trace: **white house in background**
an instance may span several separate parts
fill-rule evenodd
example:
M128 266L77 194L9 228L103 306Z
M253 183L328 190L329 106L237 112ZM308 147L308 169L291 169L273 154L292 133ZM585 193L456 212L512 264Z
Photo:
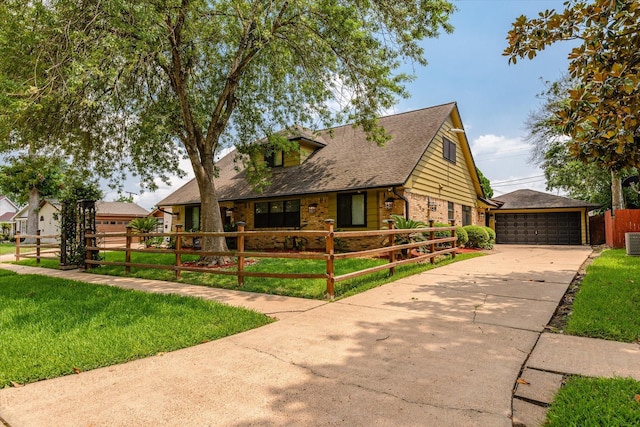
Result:
M0 224L3 224L3 228L0 232L3 234L12 234L14 229L14 224L13 217L18 210L18 206L8 198L6 196L0 195Z
M57 199L42 199L38 211L38 228L42 235L58 235L60 232L59 226L60 222L60 205ZM13 219L15 226L14 232L19 232L22 234L35 234L38 230L29 230L27 226L28 221L28 205L18 211L13 217ZM43 239L43 242L54 241L57 239L49 238L51 239Z
M96 226L97 232L125 232L127 226L132 219L146 217L149 213L147 210L134 203L112 202L96 201ZM40 203L38 214L38 225L41 235L60 235L60 221L61 205L57 199L43 199ZM35 234L38 230L29 230L27 226L28 212L28 204L14 215L13 219L15 223L15 231L24 234ZM43 239L43 241L52 241L56 239Z

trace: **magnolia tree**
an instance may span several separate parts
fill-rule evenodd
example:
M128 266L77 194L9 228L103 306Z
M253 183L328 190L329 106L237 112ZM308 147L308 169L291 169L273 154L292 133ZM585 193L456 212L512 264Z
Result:
M640 44L640 3L636 0L595 0L589 1L567 0L563 11L547 10L532 19L522 16L517 19L508 35L509 45L504 52L512 64L519 58L533 58L547 46L562 40L579 40L580 44L572 50L569 56L569 77L574 84L566 92L566 102L560 103L547 123L560 129L562 133L570 138L567 144L570 155L585 163L595 162L612 173L613 178L626 167L635 168L640 166ZM619 185L611 185L614 196L614 208L620 207L621 195Z
M5 0L0 8L0 38L0 103L3 109L0 132L5 149L19 147L29 140L41 147L53 147L75 157L78 166L91 167L102 175L117 176L117 171L130 170L137 174L144 185L153 189L157 178L167 181L169 174L177 171L181 156L189 158L201 194L201 231L223 231L216 191L216 152L223 146L235 145L242 152L249 152L250 143L293 124L315 128L350 122L365 128L373 142L384 143L388 137L375 118L406 94L403 86L411 77L396 70L406 61L426 64L420 40L453 30L447 21L454 8L448 0L380 0L351 2L303 0L250 1L246 0L144 0L134 1L106 0L98 2L69 0L39 1ZM226 251L225 238L203 240L204 250ZM274 138L274 145L286 143Z

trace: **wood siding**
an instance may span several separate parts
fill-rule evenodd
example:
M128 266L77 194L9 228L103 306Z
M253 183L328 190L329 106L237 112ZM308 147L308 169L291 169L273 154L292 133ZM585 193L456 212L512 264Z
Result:
M447 121L440 129L419 161L413 173L405 185L413 193L423 195L429 195L436 198L454 202L455 204L476 207L477 194L470 171L475 167L467 162L469 158L464 152L463 147L464 137L450 131L454 126L451 121ZM445 137L456 144L456 163L454 164L443 157L443 141Z
M296 147L290 151L284 153L284 158L283 167L290 167L298 165L303 163L316 149L316 148L310 145L304 143L296 142ZM260 152L260 161L264 163L264 154Z
M302 164L316 149L315 147L314 147L303 143L299 144L299 164Z

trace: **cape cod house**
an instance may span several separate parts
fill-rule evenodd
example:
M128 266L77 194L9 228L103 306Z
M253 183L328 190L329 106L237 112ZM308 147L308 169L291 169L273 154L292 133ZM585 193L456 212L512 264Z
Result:
M368 141L362 129L348 125L318 132L300 129L286 135L296 144L296 149L285 153L280 151L267 155L260 155L259 162L266 162L272 170L271 184L258 193L247 183L245 171L236 169L235 150L216 163L219 169L216 187L223 217L228 224L243 220L248 230L302 229L307 230L323 230L325 219L335 219L335 228L343 230L361 230L386 228L384 221L394 214L404 215L415 220L446 222L455 218L457 225L485 224L485 210L493 203L485 199L456 102L380 118L379 122L392 138L383 147ZM173 212L173 224L181 223L186 231L199 229L200 196L195 178L158 203L159 207ZM253 238L248 247L281 247L285 242L274 241ZM323 247L324 241L308 242L307 248ZM364 242L358 242L362 246L369 246Z

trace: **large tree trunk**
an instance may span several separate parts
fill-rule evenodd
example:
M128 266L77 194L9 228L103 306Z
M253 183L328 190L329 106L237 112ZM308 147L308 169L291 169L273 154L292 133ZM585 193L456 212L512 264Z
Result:
M40 199L40 195L39 191L36 187L30 188L29 196L28 213L27 222L27 226L25 234L31 235L35 235L39 228L38 224L39 224L38 218ZM24 243L32 244L36 243L36 238L26 238Z
M199 189L201 202L200 219L201 231L208 232L223 232L224 228L212 174L211 175L206 172L204 167L194 168L195 174ZM224 252L228 251L225 237L202 237L201 241L202 251ZM208 257L201 257L200 263L210 265L222 265L230 262L231 258L227 256L218 256Z
M623 197L621 178L618 177L616 173L612 171L611 174L611 183L612 205L612 215L615 215L615 211L620 209L624 209L624 195Z

